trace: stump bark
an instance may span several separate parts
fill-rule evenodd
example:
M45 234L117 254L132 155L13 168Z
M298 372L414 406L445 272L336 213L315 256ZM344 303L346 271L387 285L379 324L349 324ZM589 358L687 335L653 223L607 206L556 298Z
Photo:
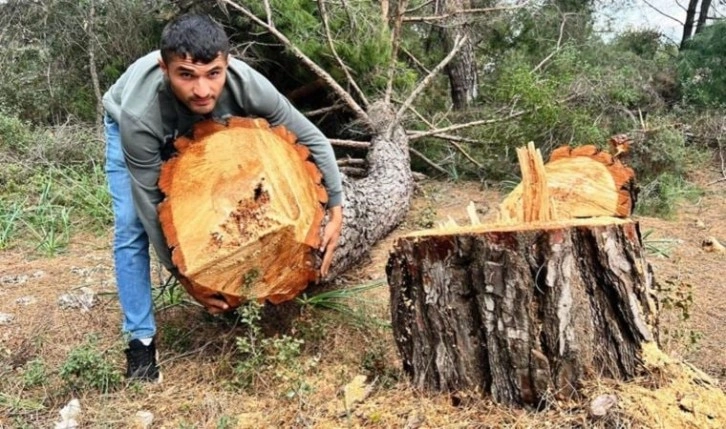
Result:
M517 212L507 213L501 217L510 221L486 225L458 226L412 233L396 240L386 268L391 295L391 307L394 336L406 371L417 387L438 390L474 389L491 395L496 401L507 404L537 406L555 398L575 397L582 382L600 376L625 379L635 376L639 368L641 343L654 340L656 307L651 297L652 274L644 255L638 223L632 220L607 216L583 219L556 216L557 208L565 206L549 195L544 165L531 149L520 156L524 178ZM569 189L570 194L577 194L577 187Z

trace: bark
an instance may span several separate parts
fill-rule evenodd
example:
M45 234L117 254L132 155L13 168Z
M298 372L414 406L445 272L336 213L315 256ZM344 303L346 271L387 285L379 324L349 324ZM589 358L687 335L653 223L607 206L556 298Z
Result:
M597 376L627 379L636 375L639 367L641 343L654 339L651 328L655 323L655 306L650 297L652 275L644 256L638 224L632 221L608 218L604 221L576 221L526 228L521 225L460 228L456 231L423 232L397 239L386 269L391 293L392 326L404 368L418 388L441 390L477 389L490 395L498 402L513 405L541 405L551 398L570 398L577 395L582 382Z
M540 153L533 144L517 149L523 181L502 204L501 218L507 222L481 226L473 207L469 211L472 227L450 226L410 234L397 240L386 267L390 289L394 336L407 373L417 387L441 390L473 389L490 394L496 401L512 405L543 405L552 398L561 399L575 397L583 382L596 376L626 379L635 376L639 368L641 343L653 340L656 312L651 295L651 269L645 261L638 224L630 220L611 217L619 209L632 207L628 192L622 192L622 183L632 181L632 171L622 166L617 159L590 146L557 148L546 167ZM630 141L624 136L615 136L610 140L617 157L627 150ZM583 204L600 217L576 219Z
M410 168L410 159L408 145L408 136L400 124L395 124L388 138L387 131L395 116L392 106L381 102L372 105L368 112L374 125L375 135L367 156L368 173L365 178L355 181L344 177L344 221L341 236L329 279L345 271L367 253L372 245L384 237L402 221L409 209L411 197L413 193L413 178Z
M473 39L468 37L463 47L446 67L445 71L449 79L451 96L454 109L461 110L470 106L478 94L478 78ZM470 34L465 14L457 13L471 8L471 2L467 0L437 0L436 5L437 13L449 15L442 30L445 50L450 51L453 47L456 40Z
M683 49L687 40L692 36L697 7L700 0L689 0L683 31L682 39L680 45L680 49Z
M708 14L710 10L712 0L702 0L698 18L697 25L695 33L697 34L701 32L705 26L708 18Z

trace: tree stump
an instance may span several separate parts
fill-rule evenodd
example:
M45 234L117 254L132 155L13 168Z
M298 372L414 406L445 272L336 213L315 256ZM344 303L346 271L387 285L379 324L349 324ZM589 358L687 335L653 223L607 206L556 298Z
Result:
M531 149L520 153L523 177L520 212L501 216L514 222L462 227L456 226L412 233L396 241L387 265L394 336L406 371L417 387L438 390L476 389L489 394L497 401L505 404L538 406L554 398L570 398L576 395L582 382L598 376L626 379L635 376L639 367L641 343L653 340L656 309L650 294L652 277L650 268L645 259L638 224L633 220L607 216L586 219L560 218L555 214L558 202L549 196L545 169L538 154Z
M309 150L296 142L296 137L283 127L271 127L262 119L231 118L227 124L210 121L199 123L194 129L194 139L180 138L174 143L179 154L164 164L160 176L159 185L166 198L159 206L159 218L168 244L172 249L172 261L195 288L217 291L233 308L247 299L266 299L272 302L281 302L297 296L316 276L313 251L320 243L319 233L327 195L321 184L322 175L309 159Z

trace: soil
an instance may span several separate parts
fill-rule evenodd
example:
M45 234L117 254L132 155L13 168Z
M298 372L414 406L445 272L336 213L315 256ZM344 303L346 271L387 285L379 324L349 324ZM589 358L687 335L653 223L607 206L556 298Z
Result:
M291 343L290 338L304 339L300 355L293 360L280 359L254 367L250 384L241 383L237 338L249 334L233 316L212 317L196 306L179 304L178 299L166 300L166 309L158 309L159 345L164 382L158 385L122 382L105 395L90 387L73 387L60 373L70 353L86 347L98 351L113 370L124 371L123 340L120 334L120 311L116 299L109 233L104 235L76 234L66 252L51 258L39 256L33 249L12 249L0 252L0 313L13 318L0 324L0 427L51 427L62 418L58 411L73 398L79 398L82 409L77 419L83 427L141 427L136 413L147 410L154 415L153 427L410 427L554 427L586 424L586 412L573 403L540 412L506 409L470 394L436 394L414 391L405 380L388 327L388 292L385 284L359 295L351 304L352 313L338 312L293 303L263 310L258 347L267 339ZM689 361L726 387L726 330L722 326L726 308L726 254L705 252L701 242L711 236L726 242L726 182L707 177L699 179L706 192L699 201L683 205L672 220L638 217L662 296L661 347L672 356ZM334 288L350 287L385 278L384 268L390 247L398 235L451 219L463 224L468 222L466 206L473 201L482 220L491 220L502 194L479 183L419 182L413 206L405 222L390 236L376 245L360 266L341 277ZM345 388L360 374L365 375L371 392L360 404L347 406ZM96 296L91 307L69 308L58 301L65 294L81 294L88 287ZM32 364L40 362L45 369L42 379L30 384ZM154 271L155 283L164 284L166 277ZM104 371L88 367L98 377Z

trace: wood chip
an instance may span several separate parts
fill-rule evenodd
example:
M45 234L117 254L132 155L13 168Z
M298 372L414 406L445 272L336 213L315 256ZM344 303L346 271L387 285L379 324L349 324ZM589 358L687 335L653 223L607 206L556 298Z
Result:
M616 405L618 401L616 396L611 394L605 394L597 397L591 401L590 406L590 415L593 417L602 417L606 415L609 409Z

